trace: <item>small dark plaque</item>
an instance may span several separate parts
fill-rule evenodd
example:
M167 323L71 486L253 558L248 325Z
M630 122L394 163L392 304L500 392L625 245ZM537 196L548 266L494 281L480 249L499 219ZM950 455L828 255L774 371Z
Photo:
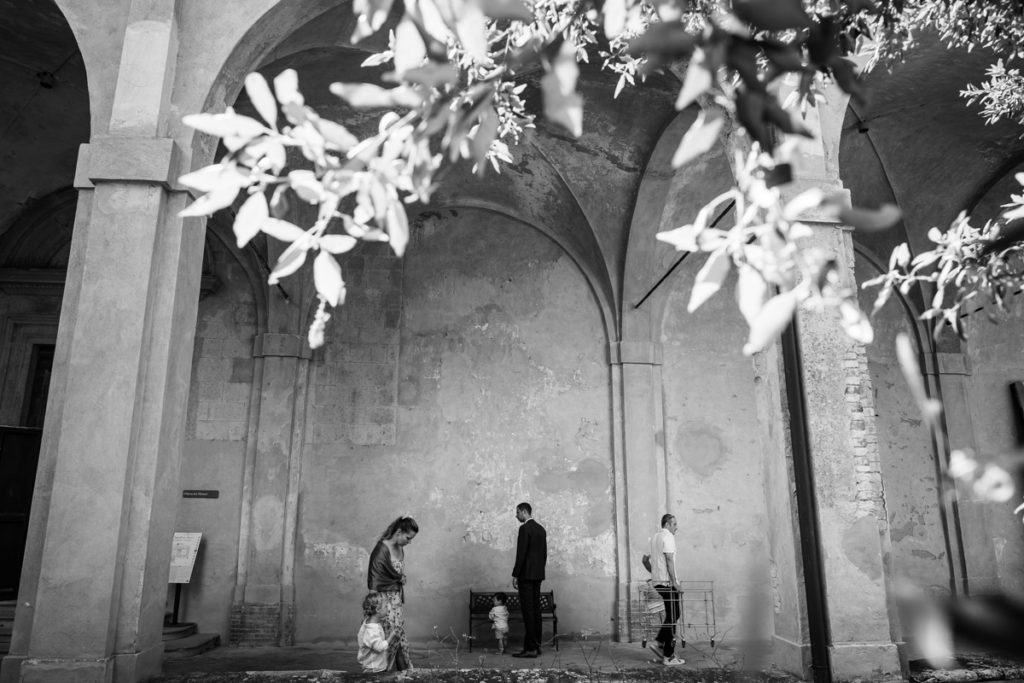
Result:
M219 490L183 490L183 498L219 498Z

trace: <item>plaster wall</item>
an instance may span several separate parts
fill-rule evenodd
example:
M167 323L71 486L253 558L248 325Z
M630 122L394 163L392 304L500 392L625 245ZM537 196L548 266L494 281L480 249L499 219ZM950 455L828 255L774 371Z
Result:
M950 561L940 509L935 453L931 437L896 359L895 338L901 332L915 339L913 322L895 296L872 320L875 338L873 343L865 347L875 400L879 456L893 556L894 581L908 582L933 594L944 595L950 591ZM872 310L877 288L860 289L860 303L864 310ZM870 265L857 259L857 280L862 283L876 274Z
M968 331L967 353L972 373L966 378L970 412L979 462L983 464L994 462L1016 472L1017 494L1005 503L986 502L966 486L958 487L964 504L980 508L985 523L973 531L984 538L965 537L965 544L984 543L994 550L998 587L1024 597L1024 530L1019 515L1014 515L1013 510L1021 501L1021 473L1018 465L1024 436L1020 433L1021 415L1015 415L1009 383L1024 380L1024 348L1020 342L1024 337L1024 302L1012 301L1010 315L994 323L982 312L971 316Z
M237 562L240 510L254 360L252 356L256 311L250 286L242 268L218 241L210 240L208 246L213 267L219 283L215 291L200 300L192 365L192 377L187 409L185 441L182 457L180 486L182 490L217 490L219 498L179 498L175 531L204 533L190 584L183 587L179 619L197 623L201 631L219 633L226 639ZM173 590L171 586L167 610L172 608Z
M312 367L310 385L318 393L332 374L356 406L387 421L394 410L394 432L382 431L376 441L347 423L352 409L311 410L303 463L295 573L297 643L351 639L358 628L368 554L383 528L398 515L412 515L421 531L407 551L406 624L412 638L466 631L465 607L469 588L510 590L517 524L512 513L517 501L531 501L536 519L548 530L549 557L545 589L555 591L561 633L588 629L609 632L614 608L615 566L607 348L600 311L581 273L561 249L539 232L486 211L451 208L420 220L400 270L382 268L379 277L392 283L373 291L389 291L400 273L402 313L396 328L389 327L391 308L351 308L366 317L329 328L329 349ZM361 349L387 349L396 340L400 348L366 356ZM487 642L487 629L479 626L476 635ZM365 326L374 337L355 336Z
M668 298L662 333L664 361L665 424L669 509L677 515L677 566L681 580L714 580L714 600L717 634L704 633L700 625L688 630L687 640L708 640L713 635L719 642L768 638L771 632L771 590L766 507L762 463L765 453L759 442L760 428L754 394L754 372L751 360L740 353L747 329L731 298L723 293L713 297L691 315L685 312L695 275L705 258L698 253L680 267ZM684 622L703 622L703 608L688 604ZM736 282L729 281L722 292L731 291Z

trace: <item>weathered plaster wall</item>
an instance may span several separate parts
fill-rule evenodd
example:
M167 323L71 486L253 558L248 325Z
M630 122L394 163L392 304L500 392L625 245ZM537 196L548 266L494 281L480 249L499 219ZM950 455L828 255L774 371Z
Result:
M1013 515L1013 510L1021 501L1022 480L1019 463L1024 435L1019 433L1020 415L1015 416L1010 389L1011 382L1024 380L1024 302L1012 301L1010 315L996 324L988 320L984 313L973 315L970 319L967 353L970 360L971 374L967 379L971 419L974 425L978 459L983 463L993 462L1012 467L1015 459L1017 494L1007 503L980 503L980 498L961 486L961 495L972 504L979 505L987 523L977 532L989 534L987 539L969 539L989 543L994 551L999 588L1024 596L1024 530L1019 515Z
M381 279L400 272L403 282L398 354L360 355L360 348L389 347L395 338L388 321L391 309L352 307L367 317L332 328L324 360L313 365L310 387L325 388L324 377L337 376L339 391L355 392L356 406L394 400L394 439L368 443L347 426L347 409L313 411L307 434L296 555L296 642L351 639L358 628L368 554L379 533L396 516L407 513L418 520L421 532L407 551L407 621L412 637L429 637L434 629L466 632L465 607L469 588L510 589L517 525L512 512L517 501L531 501L537 520L549 530L548 588L556 591L561 631L608 630L614 602L615 550L612 503L607 348L599 310L580 272L555 244L535 230L485 211L454 209L424 216L400 270L383 268ZM364 325L376 336L362 344L356 330ZM337 436L332 443L313 443L331 427ZM476 635L489 638L482 626Z
M200 300L180 480L181 489L218 490L219 499L179 498L175 531L202 532L204 536L190 585L183 587L181 620L197 623L202 631L219 633L226 639L238 556L239 518L253 376L253 340L256 324L256 310L250 285L240 264L217 240L208 242L213 269L219 281L218 289Z
M676 514L680 525L676 536L679 573L681 580L713 580L718 641L768 638L771 632L771 591L767 537L767 524L759 427L754 394L754 373L751 361L740 353L747 329L728 292L735 285L734 280L691 315L685 311L695 275L705 258L698 254L678 268L667 306L663 330L666 449L670 511ZM686 604L692 614L684 620L704 620L703 610ZM688 639L707 640L697 629L688 633Z
M868 366L875 395L879 456L893 552L894 579L908 581L917 586L944 594L950 590L949 560L940 510L935 453L931 438L896 360L895 336L902 332L914 339L914 324L896 296L872 319L875 341L866 347ZM862 259L857 260L857 280L862 283L878 273ZM860 290L860 302L863 310L871 310L878 290L871 288Z

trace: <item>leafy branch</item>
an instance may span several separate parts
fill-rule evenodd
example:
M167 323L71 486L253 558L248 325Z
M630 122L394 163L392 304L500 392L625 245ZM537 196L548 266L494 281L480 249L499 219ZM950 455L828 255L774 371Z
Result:
M985 309L992 320L1007 312L1009 297L1020 293L1024 287L1024 195L1012 195L999 220L988 222L980 228L974 227L965 213L961 213L945 233L934 227L928 231L928 239L936 246L913 257L906 242L900 245L891 253L888 272L864 283L864 287L881 286L874 305L875 312L881 309L894 291L907 295L915 286L932 293L920 318L933 321L936 338L947 325L962 338L965 334L964 321L969 314ZM1017 182L1024 184L1024 172L1015 175Z
M288 244L270 273L271 284L299 270L313 251L313 278L320 303L308 336L312 347L322 344L330 308L344 303L345 285L336 256L352 249L359 240L387 241L400 257L409 239L405 202L429 202L441 165L469 158L479 174L513 160L509 148L534 121L523 100L522 76L540 69L544 116L577 136L583 132L583 102L576 90L578 63L603 44L606 65L621 72L620 86L634 80L633 74L689 62L675 108L682 110L699 100L706 106L672 158L676 168L708 150L717 140L727 115L734 118L754 143L750 159L738 164L744 174L731 199L743 207L731 236L718 242L714 231L692 243L697 250L714 243L710 264L700 281L705 293L720 287L727 255L742 273L756 273L762 284L744 284L743 311L753 327L748 353L767 343L798 302L810 299L839 309L847 330L864 340L866 326L849 293L836 290L834 266L796 245L803 232L793 217L769 205L778 198L771 179L784 169L770 157L785 134L812 135L776 98L774 83L788 72L798 77L790 104L814 106L821 77L832 78L855 97L861 93L845 36L873 6L860 0L803 5L800 1L736 0L730 8L709 2L681 5L624 0L588 1L538 0L530 6L522 0L407 1L385 52L368 58L367 65L391 64L395 69L384 77L394 88L364 83L334 83L330 91L356 109L390 109L381 117L377 133L361 141L340 123L323 119L304 103L294 70L283 71L270 85L257 73L246 78L245 89L262 121L233 112L187 116L184 123L223 140L228 154L218 163L182 177L183 184L202 194L182 215L207 215L232 204L240 191L246 195L232 226L240 247L261 232ZM353 5L358 18L353 42L379 31L391 11L391 0L360 0ZM317 220L304 229L286 220L288 194L317 207ZM288 149L297 149L313 168L285 171ZM782 291L771 298L761 295L770 285ZM688 240L675 240L676 248L688 248ZM688 232L702 232L697 221ZM286 121L278 127L278 109Z

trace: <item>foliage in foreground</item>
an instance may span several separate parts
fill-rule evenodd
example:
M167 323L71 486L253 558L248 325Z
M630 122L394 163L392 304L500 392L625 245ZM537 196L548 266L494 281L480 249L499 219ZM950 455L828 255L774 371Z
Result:
M891 205L872 212L847 208L821 192L809 192L783 205L781 188L792 176L785 156L789 136L813 136L796 115L822 99L823 80L831 80L857 100L865 95L850 54L868 41L878 60L900 54L916 26L927 23L953 30L928 3L776 0L695 1L407 0L390 36L389 49L366 60L366 65L391 65L388 88L366 83L334 83L330 91L355 108L384 109L376 134L360 140L340 122L326 120L305 104L295 71L284 71L270 85L257 73L246 78L246 92L263 121L231 112L185 116L185 123L222 139L227 152L221 162L182 177L182 182L202 195L182 215L206 215L232 205L240 192L245 196L233 223L240 247L262 232L287 244L269 276L271 285L297 271L310 256L320 305L310 328L310 345L320 346L332 307L343 304L346 288L337 257L363 240L388 241L397 255L403 254L410 233L405 203L429 201L442 165L469 158L479 173L514 161L510 149L535 122L522 97L529 76L539 69L544 117L578 136L583 128L583 102L576 90L580 62L599 56L605 67L619 74L619 90L655 71L685 63L685 75L675 103L679 111L697 103L702 111L674 154L671 164L678 168L718 144L729 120L746 136L735 144L737 186L705 207L692 222L658 236L681 250L710 252L690 300L691 311L720 289L731 269L738 271L737 301L751 331L744 352L754 353L772 341L801 305L833 309L844 330L859 342L871 341L871 327L832 259L807 244L810 228L799 219L808 209L831 210L840 221L861 229L880 229L898 222L901 213ZM962 220L940 244L945 253L936 257L897 250L884 284L902 289L925 282L941 285L928 314L951 324L978 292L1000 305L1020 284L1020 271L1010 263L1020 250L960 249L992 238L994 228L971 234ZM357 0L354 43L382 29L392 10L392 0ZM314 224L300 227L284 219L289 196L318 207ZM709 225L711 211L729 202L735 207L733 225L723 230ZM312 168L287 170L287 149L298 149ZM994 32L979 32L966 41L993 41ZM960 289L951 297L945 284ZM938 275L925 270L935 263Z

